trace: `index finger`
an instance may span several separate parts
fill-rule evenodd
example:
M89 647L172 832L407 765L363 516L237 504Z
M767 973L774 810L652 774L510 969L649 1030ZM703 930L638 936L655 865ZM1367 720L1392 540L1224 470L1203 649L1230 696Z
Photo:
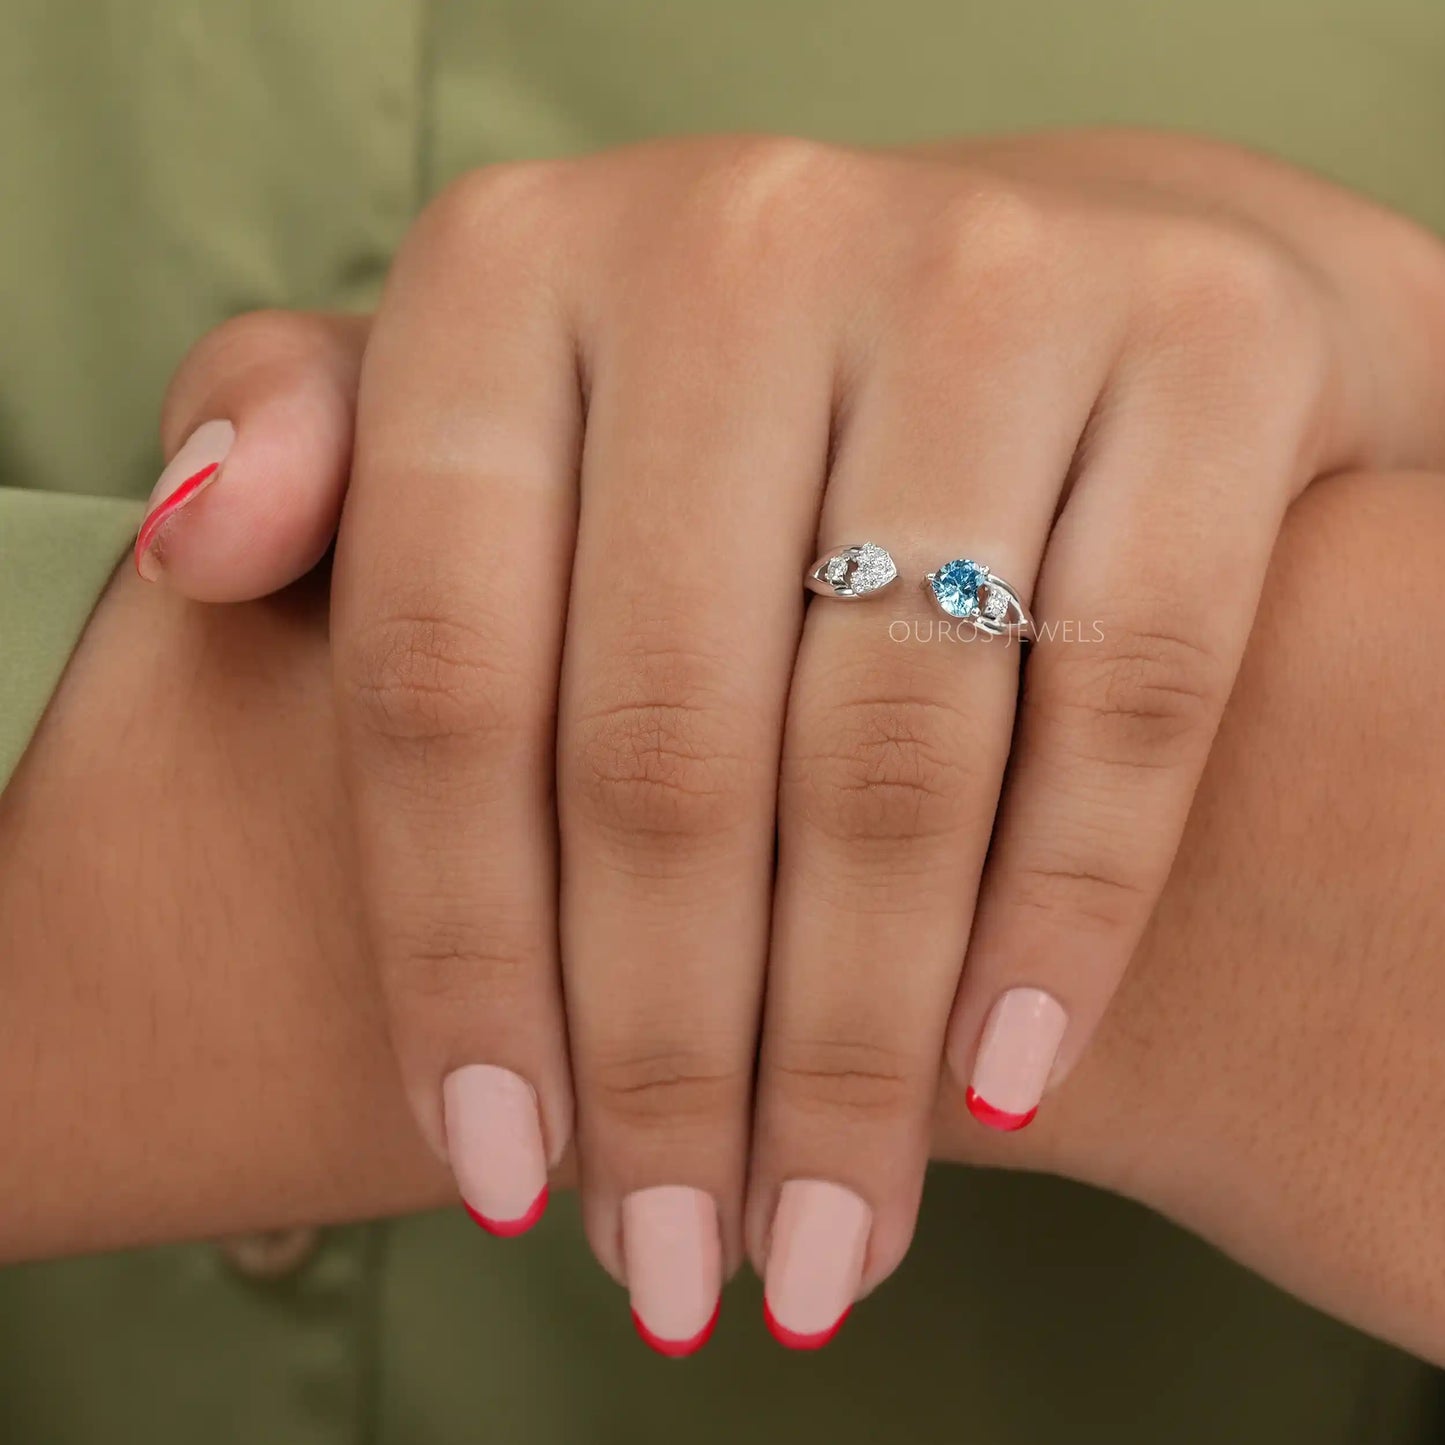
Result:
M425 213L396 263L364 364L353 488L339 539L334 582L333 649L370 929L405 1087L426 1137L450 1163L472 1216L495 1233L517 1234L535 1222L545 1202L547 1171L564 1149L572 1116L556 946L556 848L552 801L554 710L575 516L575 474L581 418L571 335L537 263L549 243L532 169L470 175Z

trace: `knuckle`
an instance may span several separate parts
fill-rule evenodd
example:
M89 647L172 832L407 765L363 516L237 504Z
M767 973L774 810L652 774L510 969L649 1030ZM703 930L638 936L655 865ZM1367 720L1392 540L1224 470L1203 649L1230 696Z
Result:
M641 1127L667 1123L717 1121L743 1108L751 1085L746 1073L703 1051L682 1046L641 1049L635 1046L599 1055L586 1070L585 1088L593 1106L618 1121Z
M561 766L569 808L577 808L583 823L600 833L625 840L632 848L641 843L677 845L733 834L752 816L751 768L739 749L739 723L716 695L687 679L689 664L670 665L655 659L642 665L633 697L582 710L572 722Z
M777 1089L784 1106L806 1114L841 1114L861 1121L894 1119L914 1108L929 1090L920 1070L897 1049L864 1038L861 1033L853 1038L795 1039L777 1044L770 1052L767 1069L769 1086Z
M1155 252L1161 277L1156 292L1167 325L1183 327L1195 347L1212 338L1222 351L1252 354L1263 341L1280 342L1282 329L1291 328L1307 313L1300 303L1300 275L1286 253L1263 237L1240 226L1189 219L1166 229Z
M1091 852L1076 857L1048 856L1031 860L1010 871L1006 895L1010 907L1042 919L1059 931L1071 932L1081 928L1091 933L1116 933L1130 928L1147 908L1146 887L1123 870L1102 864L1097 853Z
M509 932L491 925L484 931L474 925L430 917L410 930L401 930L394 939L384 971L388 996L395 1005L420 1009L450 1018L483 1005L494 1008L515 996L528 978L537 976L541 953L538 935L515 929Z
M955 834L964 823L973 782L960 740L968 735L968 722L954 706L924 697L900 695L832 702L815 717L800 717L797 736L807 740L789 749L784 771L785 809L808 829L852 849L878 844L891 848L911 841L926 842Z
M1175 767L1191 761L1209 744L1228 695L1230 675L1224 663L1209 648L1192 639L1189 630L1161 625L1104 625L1105 641L1097 647L1074 649L1072 658L1040 673L1045 680L1037 683L1026 674L1025 706L1061 717L1073 741L1072 750L1090 762L1133 768Z
M846 153L840 149L813 140L783 136L757 136L734 139L720 163L704 180L704 195L709 202L710 216L745 234L764 232L781 219L787 223L796 219L799 204L807 205L828 177L835 174Z
M1021 299L1037 298L1053 269L1059 245L1058 223L1043 199L1026 188L989 177L949 198L940 208L936 224L921 229L914 277L918 290L936 306L940 295L987 300L990 306L1016 306Z
M462 739L475 744L513 740L525 734L531 723L528 693L494 639L478 626L458 622L440 607L419 602L370 622L338 648L337 670L341 693L350 715L368 736L393 743L420 744Z
M499 163L469 171L448 184L423 209L401 250L407 262L421 258L426 266L454 264L474 265L479 257L501 251L525 257L532 255L551 233L567 169L564 161L518 161Z
M741 763L725 753L725 724L710 707L672 701L628 702L598 711L579 724L569 770L569 792L588 823L606 833L667 843L697 840L730 832L741 820Z
M698 169L678 235L686 255L689 278L705 287L720 287L733 296L740 281L747 282L750 294L759 286L800 282L815 263L824 236L822 198L837 189L836 178L853 163L848 151L811 140L788 137L762 136L727 139L711 161Z

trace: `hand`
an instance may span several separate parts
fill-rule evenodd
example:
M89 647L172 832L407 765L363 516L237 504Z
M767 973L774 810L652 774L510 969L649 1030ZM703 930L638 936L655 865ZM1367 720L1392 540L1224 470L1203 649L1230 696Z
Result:
M693 143L469 177L428 210L399 258L366 358L354 483L338 555L335 638L377 946L414 1107L478 1213L506 1226L527 1221L569 1129L567 1059L552 927L551 761L556 681L562 947L591 1241L665 1345L697 1339L716 1295L719 1232L728 1264L737 1254L763 956L771 952L746 1230L783 1338L814 1344L903 1254L916 1204L944 1021L968 944L949 1052L985 1122L1016 1127L1077 1060L1133 951L1165 876L1241 652L1283 507L1314 476L1350 461L1429 460L1440 446L1419 296L1439 285L1433 245L1396 220L1276 166L1237 160L1290 226L1273 228L1254 186L1237 212L1175 174L1208 169L1184 142L1166 185L1140 178L1133 150L1118 170L1052 167L1045 139L945 161L863 155L770 141ZM1043 621L1094 627L1098 643L1047 641L1035 650L1003 800L1018 649L895 642L886 621L925 622L910 606L812 609L799 642L798 575L817 539L884 541L913 576L966 549L1018 583ZM1353 234L1347 262L1293 234L1309 212ZM780 852L770 951L768 892L775 807ZM1372 248L1390 283L1357 259Z
M17 1186L0 1195L0 1259L9 1260L409 1211L442 1203L451 1189L416 1135L396 1085L379 995L366 964L346 802L340 786L324 609L309 586L272 603L201 609L122 574L101 604L26 758L0 803L0 983L17 1048L0 1050L0 1098L18 1101L0 1120L0 1144ZM1445 1196L1431 1124L1445 1108L1439 944L1445 925L1445 779L1438 765L1445 594L1437 558L1445 531L1445 477L1349 476L1318 484L1288 513L1247 655L1167 887L1093 1050L1037 1124L1018 1136L979 1129L945 1081L934 1156L1064 1173L1152 1204L1318 1306L1439 1361L1445 1360ZM1316 578L1350 548L1390 558L1393 595L1415 623L1385 644L1369 614L1321 615ZM1008 1241L944 1240L891 1298L894 1313L1001 1248L1042 1310L1054 1290ZM1058 1283L1067 1312L1110 1283L1106 1259ZM1068 1354L1045 1330L1039 1369ZM979 1179L985 1218L1001 1200Z

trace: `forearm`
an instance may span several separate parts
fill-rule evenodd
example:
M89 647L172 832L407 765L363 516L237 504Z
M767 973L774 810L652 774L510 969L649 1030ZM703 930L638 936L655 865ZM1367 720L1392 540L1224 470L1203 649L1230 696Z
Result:
M445 1198L442 1176L420 1144L394 1081L381 1011L367 976L331 725L324 625L316 597L227 608L198 608L139 582L123 568L100 607L32 747L0 804L0 990L7 1025L0 1057L0 1257L38 1256L230 1230L262 1222L314 1221L412 1208Z
M405 1210L450 1199L451 1185L418 1141L400 1095L364 953L332 727L323 618L310 601L207 610L187 606L124 575L113 585L17 778L0 803L0 977L9 1042L0 1055L0 1142L10 1187L0 1192L0 1254L21 1257ZM1445 488L1419 481L1322 483L1286 526L1255 643L1162 907L1099 1044L1026 1144L997 1141L945 1104L940 1153L1060 1169L1126 1188L1133 1153L1151 1149L1149 1187L1174 1214L1247 1254L1266 1229L1233 1239L1216 1156L1249 1152L1230 1139L1242 1093L1284 1114L1317 1105L1288 1071L1313 1053L1313 1078L1345 1086L1318 1057L1333 1048L1406 1050L1421 1072L1416 1095L1445 1094L1445 1072L1395 1016L1438 1039L1445 1003L1423 996L1445 927L1445 900L1422 880L1439 871L1445 782L1424 760L1418 719L1440 705L1445 605L1437 558L1445 529ZM1385 558L1419 624L1398 638L1339 618L1332 590L1342 556ZM1404 995L1383 1003L1330 973L1360 958ZM1383 776L1360 765L1367 737L1392 759ZM1366 1044L1340 1042L1352 1008L1365 1011ZM1349 848L1320 819L1327 789L1331 816L1350 819Z

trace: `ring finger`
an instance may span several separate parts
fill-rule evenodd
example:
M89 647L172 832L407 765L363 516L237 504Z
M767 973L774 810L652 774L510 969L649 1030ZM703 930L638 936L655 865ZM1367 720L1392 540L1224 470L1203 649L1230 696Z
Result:
M1043 547L1054 503L1107 362L1104 329L1079 329L1091 339L1085 352L1039 347L1023 326L982 344L972 308L928 305L893 330L859 396L827 492L823 541L871 539L892 549L903 576L874 602L815 604L809 612L794 678L781 777L778 877L749 1216L750 1244L764 1266L768 1325L783 1343L809 1349L828 1340L855 1298L897 1266L911 1236L927 1153L945 1026L960 967L1009 743L1020 649L942 616L919 588L920 576L949 560L971 555L1027 590Z

